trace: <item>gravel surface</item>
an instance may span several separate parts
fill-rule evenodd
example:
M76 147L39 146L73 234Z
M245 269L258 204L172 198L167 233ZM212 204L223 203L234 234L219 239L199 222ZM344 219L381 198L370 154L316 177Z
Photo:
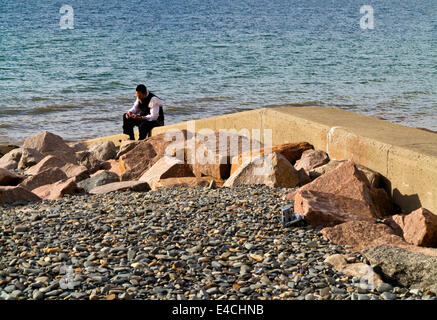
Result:
M314 300L326 299L351 300L434 299L437 297L417 291L387 285L376 289L362 289L358 278L347 277L324 262L325 258L335 253L348 254L350 261L364 261L358 253L350 253L340 246L330 243L314 228L307 226L282 227L279 219L282 207L291 203L281 198L292 189L272 189L261 185L230 188L170 188L147 193L115 192L103 195L84 195L66 196L60 200L10 206L0 206L0 299L14 300L26 299L45 300L72 299L108 300L119 299L225 299L260 300L283 299Z

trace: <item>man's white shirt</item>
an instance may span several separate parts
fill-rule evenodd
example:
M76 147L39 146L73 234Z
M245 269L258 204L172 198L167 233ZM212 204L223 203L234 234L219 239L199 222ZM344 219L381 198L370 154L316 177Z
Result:
M158 119L159 115L159 107L163 107L163 101L158 98L159 97L154 96L150 101L148 106L151 110L150 109L150 114L145 116L145 118L149 121L154 121ZM139 112L142 111L138 108L139 102L138 97L133 106L129 111L135 114L141 113Z

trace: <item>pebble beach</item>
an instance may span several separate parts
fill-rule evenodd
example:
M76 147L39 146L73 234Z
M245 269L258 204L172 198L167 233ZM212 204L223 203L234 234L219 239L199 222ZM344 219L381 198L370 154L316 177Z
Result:
M365 288L360 285L361 279L347 276L337 271L324 261L328 256L339 253L346 254L350 262L367 262L360 254L348 252L347 248L331 243L312 227L302 224L284 228L280 222L281 208L292 203L281 198L294 189L259 186L242 186L233 188L188 188L176 187L147 192L114 192L102 195L67 195L60 200L0 206L0 300L7 300L156 300L204 300L294 300L355 300L436 299L435 296L385 283L376 288Z

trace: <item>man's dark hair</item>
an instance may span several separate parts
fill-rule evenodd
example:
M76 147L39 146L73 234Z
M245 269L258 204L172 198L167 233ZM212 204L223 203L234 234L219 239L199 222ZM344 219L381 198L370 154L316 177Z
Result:
M136 88L137 93L138 92L145 93L147 92L147 89L145 85L143 84L139 84Z

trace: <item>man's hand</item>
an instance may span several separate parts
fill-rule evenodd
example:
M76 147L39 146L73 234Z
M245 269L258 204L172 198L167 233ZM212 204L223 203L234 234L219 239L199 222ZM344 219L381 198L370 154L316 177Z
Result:
M131 119L140 120L147 120L147 117L143 116L139 116L134 113L130 112L126 113L126 119L133 118Z
M147 120L147 117L143 116L139 116L135 114L134 113L132 117L136 120Z

